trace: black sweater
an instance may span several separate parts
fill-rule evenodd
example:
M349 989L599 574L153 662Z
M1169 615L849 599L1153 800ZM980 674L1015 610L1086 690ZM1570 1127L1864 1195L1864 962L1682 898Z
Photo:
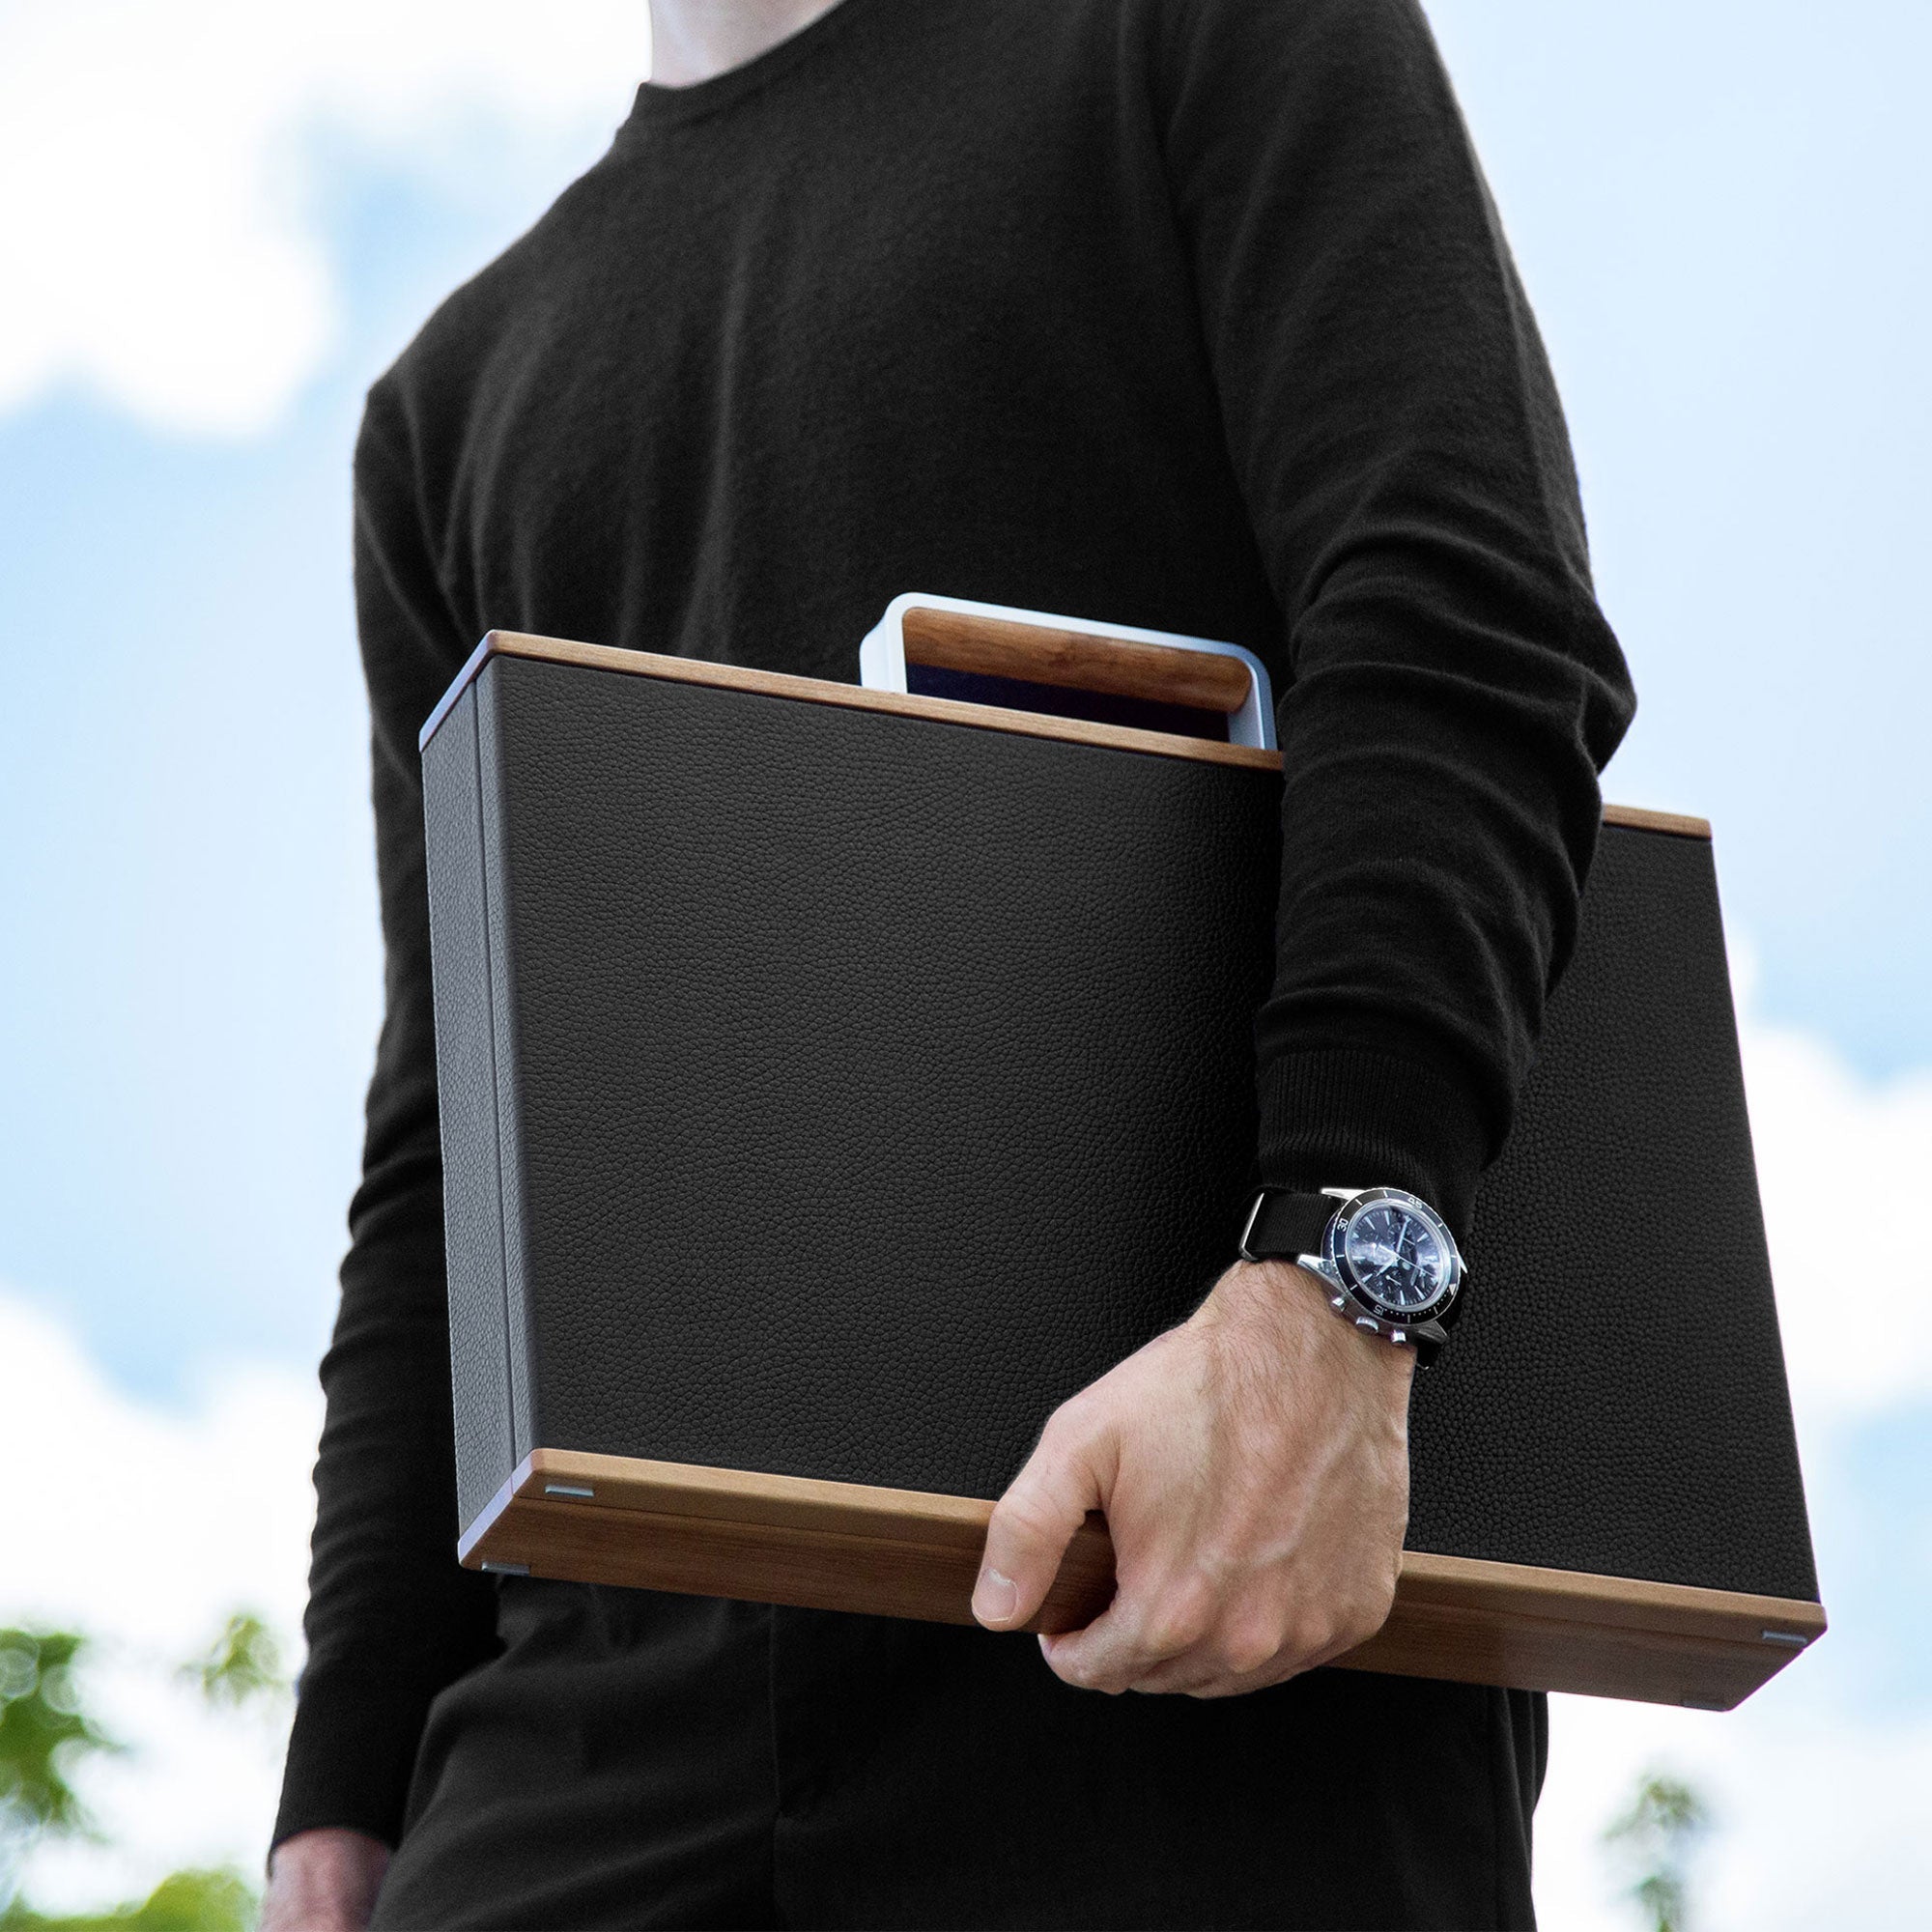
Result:
M1505 1132L1549 986L1570 947L1600 810L1597 777L1633 709L1624 664L1593 599L1572 462L1542 346L1415 0L850 0L750 65L685 91L644 87L608 154L525 237L445 303L370 396L355 461L357 609L370 697L387 1002L331 1350L304 1673L277 1833L342 1824L393 1839L428 1700L494 1645L492 1583L458 1569L417 729L481 634L501 627L851 680L860 639L895 592L922 589L1238 641L1270 667L1286 774L1279 975L1258 1021L1262 1173L1273 1182L1406 1184L1464 1223L1478 1174Z

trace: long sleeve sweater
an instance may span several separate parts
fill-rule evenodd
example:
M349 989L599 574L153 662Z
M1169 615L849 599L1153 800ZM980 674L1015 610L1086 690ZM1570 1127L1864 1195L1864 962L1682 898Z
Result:
M1601 809L1596 779L1634 706L1623 661L1593 597L1573 463L1545 355L1446 79L1415 0L849 0L748 66L686 90L644 86L607 152L519 242L447 300L370 393L355 464L356 607L370 698L386 1001L327 1388L304 1671L277 1833L348 1825L394 1840L428 1703L494 1645L492 1582L458 1568L418 728L481 634L497 626L851 681L861 638L895 592L921 589L1233 640L1260 654L1273 677L1285 778L1278 972L1256 1024L1260 1173L1270 1184L1395 1183L1433 1199L1460 1229L1532 1054L1546 996L1569 952Z

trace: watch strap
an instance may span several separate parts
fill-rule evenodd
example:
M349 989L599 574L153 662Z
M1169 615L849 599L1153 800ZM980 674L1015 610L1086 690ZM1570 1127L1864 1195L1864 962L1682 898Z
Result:
M1321 1193L1264 1189L1254 1199L1239 1244L1239 1252L1245 1260L1295 1259L1304 1254L1321 1255L1325 1229L1342 1204L1336 1197Z

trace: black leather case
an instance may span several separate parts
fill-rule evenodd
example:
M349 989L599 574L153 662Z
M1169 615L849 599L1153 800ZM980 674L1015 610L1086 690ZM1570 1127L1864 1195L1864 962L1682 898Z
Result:
M704 682L705 667L643 675L487 649L426 729L424 759L462 1527L473 1534L544 1450L969 1498L997 1497L1057 1404L1192 1307L1230 1258L1254 1140L1251 1016L1268 982L1278 855L1278 774L1248 765L967 724L927 699L897 710ZM1483 1186L1470 1245L1466 1313L1440 1366L1416 1381L1411 1551L1809 1604L1817 1593L1763 1233L1708 838L1606 824L1576 958L1555 998L1514 1137Z

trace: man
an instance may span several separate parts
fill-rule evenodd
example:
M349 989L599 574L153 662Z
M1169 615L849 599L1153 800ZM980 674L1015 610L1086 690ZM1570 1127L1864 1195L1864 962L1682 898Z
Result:
M1546 1719L1532 1696L1315 1668L1373 1634L1389 1607L1406 1519L1409 1350L1335 1320L1317 1282L1284 1262L1236 1263L1194 1314L1063 1407L995 1513L970 1631L468 1575L456 1567L417 728L479 636L493 625L851 679L858 639L895 592L915 587L1240 641L1271 667L1286 774L1278 975L1257 1021L1261 1179L1272 1189L1398 1185L1463 1229L1571 941L1600 810L1595 777L1631 716L1625 667L1593 600L1568 444L1535 329L1415 0L652 0L656 71L608 153L522 241L448 301L371 395L356 456L358 612L371 696L388 1002L327 1387L305 1672L264 1925L1523 1925ZM1084 1632L1017 1637L1087 1508L1105 1508L1120 1560L1116 1602Z

